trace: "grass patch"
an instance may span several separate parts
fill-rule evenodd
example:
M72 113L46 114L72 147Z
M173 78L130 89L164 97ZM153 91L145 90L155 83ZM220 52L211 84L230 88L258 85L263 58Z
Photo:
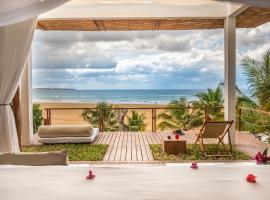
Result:
M25 147L23 147L22 151L25 152L42 152L59 151L63 149L69 150L68 151L68 156L70 161L99 161L103 160L103 158L108 148L108 145L100 144L47 144L45 145L37 145Z
M187 150L186 154L172 155L166 154L168 153L163 152L162 145L158 144L153 144L149 146L151 148L154 159L160 161L172 161L193 160L250 160L250 156L249 156L238 150L234 148L233 147L233 152L231 157L227 156L221 157L206 157L201 153L200 148L198 145L193 149L193 145L192 144L188 144L187 146ZM206 145L206 153L211 154L226 154L225 150L221 147L217 147L216 145Z

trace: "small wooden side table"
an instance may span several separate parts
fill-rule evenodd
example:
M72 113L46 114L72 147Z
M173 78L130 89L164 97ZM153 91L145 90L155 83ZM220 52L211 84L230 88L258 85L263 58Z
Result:
M180 138L178 139L165 139L163 143L163 148L164 152L169 153L167 154L172 154L176 155L186 153L186 140L185 138L180 136Z

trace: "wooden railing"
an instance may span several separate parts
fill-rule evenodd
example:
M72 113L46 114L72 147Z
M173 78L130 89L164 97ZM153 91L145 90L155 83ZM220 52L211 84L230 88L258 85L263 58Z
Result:
M159 110L163 110L176 109L173 107L164 106L161 106L157 107L113 107L112 110L124 110L122 109L131 110L150 110L151 112L151 126L152 124L151 130L152 132L156 132L157 130L157 111ZM52 111L71 110L77 110L94 109L98 109L94 107L78 107L74 108L62 107L60 108L44 108L46 117L45 116L44 123L46 125L51 125L52 123ZM209 113L209 109L213 109L213 107L208 107L210 108L204 107L205 108L197 107L193 107L189 106L185 108L189 110L196 109L200 109L204 110L204 115L205 121L208 117ZM104 120L105 112L106 108L102 108L104 109L100 109L102 114L100 115L99 122L99 129L102 131L104 131ZM223 107L214 107L217 108L223 109Z
M256 114L261 114L262 117L264 115L269 117L269 121L270 119L270 112L265 111L258 109L242 107L237 107L237 114L236 119L237 117L237 123L238 127L236 128L240 131L243 130L243 127L247 122L242 119L245 114L247 111L249 112L258 113ZM257 127L260 126L255 124L257 123L253 122L249 122L250 127L251 126ZM270 129L270 124L265 124L261 127L269 127Z
M152 127L151 128L152 132L156 132L157 130L157 111L160 110L165 110L174 109L176 108L165 106L160 106L158 107L114 107L111 109L116 110L124 110L122 109L131 110L150 110L151 112L151 123ZM270 118L270 113L268 112L256 109L247 108L243 107L236 107L236 121L235 119L236 125L236 129L240 131L244 129L242 129L244 123L245 123L242 119L244 110L245 111L250 111L268 115L269 115ZM63 110L79 110L92 109L96 109L98 108L90 107L78 107L74 108L62 107L60 108L44 108L45 112L45 116L44 123L46 125L51 125L52 123L52 111ZM190 106L185 108L190 110L195 109L199 109L204 111L204 116L205 120L207 120L209 115L209 110L214 108L212 107L193 107ZM105 112L106 108L101 110L101 113L99 121L99 127L101 131L104 131L105 126L104 125L104 120ZM217 108L223 109L225 107L214 107Z

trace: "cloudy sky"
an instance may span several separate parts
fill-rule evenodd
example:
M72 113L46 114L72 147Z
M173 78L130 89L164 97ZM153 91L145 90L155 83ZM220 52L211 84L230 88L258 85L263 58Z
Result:
M223 30L202 30L198 31L175 31L109 32L74 32L52 31L36 31L33 46L33 87L38 88L42 87L88 89L188 89L192 88L197 89L211 88L215 87L218 83L223 81L224 55ZM254 29L237 29L237 83L240 88L248 88L241 68L240 61L247 55L251 57L258 58L270 47L270 22Z

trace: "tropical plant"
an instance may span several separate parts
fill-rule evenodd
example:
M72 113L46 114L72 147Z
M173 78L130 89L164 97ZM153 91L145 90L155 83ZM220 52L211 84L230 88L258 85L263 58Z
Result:
M145 113L141 114L140 114L136 111L132 111L132 112L131 116L127 116L128 123L127 127L128 126L129 131L145 131L146 126L145 119L146 121Z
M35 134L38 130L38 129L42 124L43 118L42 114L42 110L40 106L40 104L33 104L33 130Z
M99 126L101 118L103 120L104 128L103 126L104 131L116 131L119 129L118 122L115 112L113 111L113 107L112 103L110 106L107 102L100 102L96 105L95 109L85 109L82 113L81 115L85 121L86 121L92 125L97 127L98 126Z
M198 111L193 112L189 110L188 105L187 99L183 97L180 97L179 99L171 101L169 105L169 109L164 112L160 113L157 118L163 120L158 124L158 128L161 130L172 129L180 129L187 130L191 128L201 126L203 122L203 116L202 112Z
M236 86L236 91L237 103L236 101L237 107L243 107L254 108L258 108L258 106L256 102L251 99L251 98L246 95Z
M269 111L270 111L270 50L267 50L265 54L263 56L261 60L251 59L253 58L247 57L242 60L243 70L244 68L244 73L247 77L248 84L253 96L258 102L259 106L262 110Z
M222 107L224 102L222 88L221 89L221 84L219 84L216 89L208 89L206 90L208 91L199 93L195 96L199 99L198 100L192 101L192 106L196 108L202 112L204 108L207 111L206 113L207 117L208 117L212 119L217 120L223 119Z

